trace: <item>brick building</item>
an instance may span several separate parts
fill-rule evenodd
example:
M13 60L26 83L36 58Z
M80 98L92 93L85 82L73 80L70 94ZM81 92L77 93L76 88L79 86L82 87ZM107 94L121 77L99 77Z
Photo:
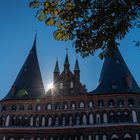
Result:
M105 59L97 88L91 92L87 92L86 88L80 81L80 69L78 60L76 60L74 71L70 70L69 58L67 53L64 63L64 69L60 74L58 60L56 63L54 71L54 87L45 93L37 57L36 46L36 39L35 39L33 46L23 66L9 92L0 102L0 140L139 140L140 134L140 90L136 82L128 68L118 49L113 58L106 57Z

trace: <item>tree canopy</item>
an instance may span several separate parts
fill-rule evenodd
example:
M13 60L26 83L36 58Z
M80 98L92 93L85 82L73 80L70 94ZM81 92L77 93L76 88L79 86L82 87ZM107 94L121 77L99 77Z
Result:
M110 50L115 50L119 44L119 41L124 38L127 33L132 28L140 26L140 0L32 0L29 5L32 8L37 10L36 15L39 21L43 21L48 26L55 26L56 30L53 34L56 40L60 40L64 41L71 40L73 41L73 47L75 47L76 52L80 53L82 57L85 57L94 54L96 50L101 49L100 57L103 58L109 53L110 54Z

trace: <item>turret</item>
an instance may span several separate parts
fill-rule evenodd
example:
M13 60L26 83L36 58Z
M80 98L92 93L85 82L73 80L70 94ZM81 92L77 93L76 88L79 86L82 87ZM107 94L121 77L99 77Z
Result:
M15 81L10 90L6 96L3 100L20 99L36 99L42 97L45 93L45 92L42 79L40 70L37 56L36 47L36 36L35 38L32 49L31 49L29 54L27 58L18 75Z
M107 93L136 93L140 92L140 90L136 82L128 68L123 58L120 53L119 49L117 48L113 57L107 56L104 61L104 63L102 69L101 75L100 76L99 83L98 87L91 93L109 94Z
M58 79L60 73L59 68L58 60L57 59L56 64L54 70L54 78L53 76L54 80L53 78L54 82Z
M76 61L74 70L74 74L75 80L76 82L80 82L80 70L78 60L77 58Z
M69 62L68 53L66 53L66 55L64 65L64 70L67 71L69 70L69 65L70 67Z

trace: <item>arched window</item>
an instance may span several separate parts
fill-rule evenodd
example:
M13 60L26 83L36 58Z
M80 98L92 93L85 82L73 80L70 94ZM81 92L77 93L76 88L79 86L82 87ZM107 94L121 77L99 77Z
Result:
M133 110L132 113L132 119L133 123L137 123L137 115L135 110Z
M140 135L136 134L136 140L139 140L139 136Z
M80 125L80 116L78 115L76 115L76 125Z
M80 108L84 108L85 106L84 102L80 102Z
M48 120L48 126L52 126L52 117L49 117Z
M40 124L40 119L38 115L36 118L36 126L39 126Z
M30 140L34 140L34 138L30 138Z
M49 140L54 140L53 137L50 137Z
M125 111L123 115L123 121L125 122L129 122L130 121L130 117L128 111Z
M107 139L106 135L103 135L103 140L107 140Z
M68 109L68 104L66 103L64 103L63 106L64 109Z
M41 138L39 137L37 137L37 140L41 140Z
M33 108L31 104L28 105L28 109L29 111L33 110Z
M36 107L36 111L40 111L41 109L41 105L37 105Z
M33 116L30 116L29 121L29 125L32 126L33 126Z
M99 124L101 123L101 118L99 113L97 113L96 116L96 123Z
M130 98L132 99L128 99L128 105L131 107L135 106L134 105L134 99Z
M89 124L93 124L94 122L93 114L91 112L89 115Z
M60 89L63 89L63 83L60 83Z
M99 140L99 135L96 135L95 138L95 140Z
M80 139L80 140L84 140L84 138L81 134Z
M107 113L104 113L103 116L103 123L107 123L108 122Z
M3 135L2 140L6 140L6 137L4 136Z
M6 107L7 106L3 105L1 111L4 112L6 111Z
M124 106L124 100L123 99L119 99L118 102L118 106L120 107Z
M110 123L114 123L115 121L114 112L110 112L109 115L109 121Z
M91 110L94 106L94 102L93 101L89 101L88 105Z
M88 135L88 140L92 140L92 135Z
M17 124L17 120L16 116L12 116L11 120L11 124L12 126L16 126Z
M5 124L5 118L6 117L2 116L0 118L0 126L4 126Z
M73 125L73 120L72 116L69 116L69 125Z
M114 107L114 101L113 100L109 100L108 105L110 107Z
M45 116L42 116L42 120L41 125L44 126L45 126Z
M48 104L47 106L47 110L51 110L52 108L51 104Z
M104 104L103 100L99 100L98 103L98 107L102 108L104 105Z
M9 126L10 121L10 117L9 114L6 118L5 126Z
M55 125L58 126L59 124L59 118L57 117L55 117Z
M117 114L117 122L122 122L122 113L118 111Z
M76 107L75 103L72 103L71 105L72 109L75 109Z
M71 80L70 84L70 88L73 88L74 86L73 82Z
M62 118L62 126L65 126L66 124L66 117L64 115Z
M12 105L11 109L12 111L16 111L16 107L17 109L16 105Z
M87 123L87 116L84 114L82 119L83 123L83 125L86 125Z
M20 140L25 140L25 138L20 138Z
M22 111L24 110L24 105L22 103L19 107L19 110Z
M58 110L60 109L59 103L56 103L55 105L55 109Z
M8 139L10 140L16 140L12 137L10 138Z

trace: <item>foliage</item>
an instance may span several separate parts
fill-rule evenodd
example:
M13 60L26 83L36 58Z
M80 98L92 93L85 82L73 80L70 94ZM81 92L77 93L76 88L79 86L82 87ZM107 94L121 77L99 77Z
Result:
M109 51L110 50L115 50L116 46L118 46L120 40L124 38L127 33L132 28L140 25L140 0L32 0L29 6L38 11L36 15L39 21L44 21L47 26L55 26L57 30L53 33L56 40L63 40L61 41L73 40L73 46L75 47L76 51L81 53L82 57L85 57L89 55L94 54L97 49L103 49L99 57L104 58Z

